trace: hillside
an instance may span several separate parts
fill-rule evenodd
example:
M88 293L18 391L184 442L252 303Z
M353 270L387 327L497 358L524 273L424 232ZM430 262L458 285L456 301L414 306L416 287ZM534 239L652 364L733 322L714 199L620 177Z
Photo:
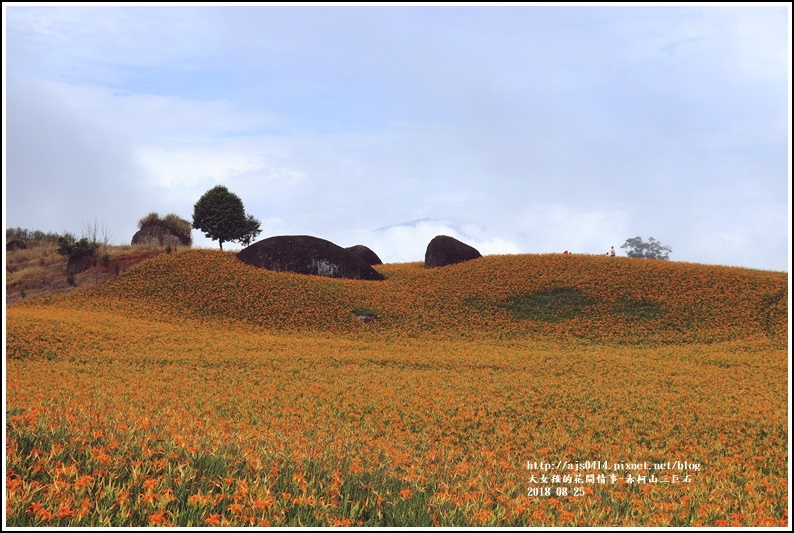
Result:
M466 339L489 338L526 339L573 339L625 343L653 342L658 343L711 342L762 336L783 343L787 336L787 277L785 273L706 265L597 256L546 255L517 255L491 256L443 268L425 269L422 263L385 264L376 267L387 279L381 282L343 280L268 271L242 264L231 251L190 250L152 258L128 273L76 294L27 302L23 306L50 305L61 308L112 311L123 316L170 321L192 320L276 332L320 332L337 335ZM376 320L365 324L357 316L372 315Z
M78 292L105 282L149 259L165 251L156 247L140 245L126 246L111 246L108 251L110 259L107 265L100 264L98 268L91 268L74 276L74 285L67 281L66 271L68 261L67 257L56 254L57 246L52 242L34 242L28 242L28 249L7 251L5 268L6 274L6 303L10 304L26 298L33 298Z
M378 265L384 281L340 280L267 271L243 264L230 252L194 250L156 256L104 283L69 294L25 299L6 308L7 524L17 527L268 526L316 527L335 526L599 527L788 526L788 421L787 275L733 268L599 256L528 255L490 256L443 268L427 269L420 263Z

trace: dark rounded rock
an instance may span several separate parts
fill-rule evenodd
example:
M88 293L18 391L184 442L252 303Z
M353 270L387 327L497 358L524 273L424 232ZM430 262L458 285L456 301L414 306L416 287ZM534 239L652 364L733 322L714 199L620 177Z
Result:
M184 237L176 235L163 226L157 225L151 225L138 230L133 236L131 240L132 245L141 244L139 245L160 246L172 245L175 246L179 244L185 246L190 246L191 242Z
M440 235L433 238L428 245L425 256L425 266L430 268L433 267L441 267L481 257L481 254L474 248L452 237Z
M6 243L6 251L12 251L22 249L26 249L27 247L25 242L17 239L15 239Z
M349 253L356 257L364 262L369 265L378 265L383 263L376 253L366 246L362 245L356 245L349 247L345 248Z
M250 265L264 268L275 271L285 271L303 274L326 276L325 277L370 280L381 280L385 279L379 272L347 250L329 241L312 236L301 235L297 236L275 236L257 242L240 251L237 255L238 259Z
M83 256L71 256L67 263L67 272L74 274L80 273L85 271L92 267L95 264L91 257Z

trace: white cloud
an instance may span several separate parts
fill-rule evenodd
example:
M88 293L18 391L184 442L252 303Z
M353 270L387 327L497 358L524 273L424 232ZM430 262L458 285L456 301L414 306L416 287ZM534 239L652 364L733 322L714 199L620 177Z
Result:
M790 34L788 44L781 38L790 32L791 8L779 5L765 9L728 10L728 26L730 31L731 47L736 59L736 65L741 73L754 80L777 82L785 84L791 73L791 51Z
M475 248L483 255L520 253L520 249L515 243L498 236L494 236L474 238L461 232L457 225L448 221L438 221L430 219L396 225L372 231L359 229L354 231L336 232L325 238L341 246L346 247L358 244L364 244L370 248L386 263L424 261L427 245L435 236L444 235L455 238Z
M136 77L136 69L163 66L189 68L196 65L196 57L210 55L222 39L222 35L212 30L216 24L212 17L207 17L209 10L204 11L169 7L121 6L11 6L6 13L12 23L9 27L16 37L11 43L16 53L21 54L30 62L36 63L38 72L47 76L79 82L86 80L118 82Z
M280 189L297 186L308 179L304 172L293 169L281 167L269 161L272 155L261 146L251 145L250 140L238 141L232 140L219 142L169 143L147 148L141 148L137 154L137 162L149 172L155 185L161 187L175 189L188 187L190 190L233 182L238 185L248 182L259 188L266 188L272 194L273 188ZM267 140L262 140L260 144L267 146Z
M120 91L112 88L88 84L73 84L57 81L33 80L22 85L13 86L16 90L37 92L40 98L60 103L66 109L78 116L89 117L94 121L118 132L136 143L153 140L166 141L213 139L231 134L236 134L276 127L280 123L275 114L260 110L252 110L225 100L207 100Z
M208 182L222 183L227 182L233 177L237 176L263 168L263 162L261 158L248 154L226 152L215 149L209 151L203 150L199 147L179 150L157 147L148 149L141 149L138 154L138 161L153 177L155 184L162 187L175 187L187 185L192 186Z
M769 227L790 228L790 221L782 210L766 210L737 204L731 209L732 215L729 221L715 208L701 209L689 228L690 238L673 247L674 252L670 258L685 261L700 262L705 255L709 257L708 263L726 265L743 265L751 268L768 269L782 271L787 269L786 257L791 242L787 232L770 232Z
M602 208L585 209L562 204L540 205L528 209L515 218L516 231L520 234L529 251L536 253L555 253L567 250L573 253L605 253L612 246L619 247L631 233L626 214L619 210L606 210Z
M144 213L164 209L189 218L194 202L209 188L220 182L239 195L253 216L282 221L266 229L274 234L310 233L343 244L366 244L389 261L420 261L431 237L446 232L486 253L570 251L599 254L635 235L653 236L674 248L673 259L749 264L786 268L788 206L773 200L787 194L789 115L786 82L790 76L790 37L783 9L747 7L515 7L500 9L316 8L49 7L7 8L7 120L9 223L49 230L78 229L84 220L113 218L121 241ZM435 216L440 222L374 233L370 230L399 220ZM713 203L713 222L698 224L698 209ZM757 199L737 217L732 206L751 194ZM720 242L725 255L702 241Z
M494 237L481 242L476 240L474 247L483 255L512 254L519 254L521 251L518 245L501 237Z

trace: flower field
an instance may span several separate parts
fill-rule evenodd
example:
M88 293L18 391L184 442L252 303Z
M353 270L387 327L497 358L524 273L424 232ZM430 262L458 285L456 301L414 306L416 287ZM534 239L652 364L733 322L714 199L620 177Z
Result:
M339 280L264 271L242 264L230 253L197 250L159 256L105 284L69 296L27 300L6 310L6 526L20 526L777 526L788 526L788 283L786 274L724 267L606 257L539 255L492 256L440 269L426 269L419 263L377 265L386 281ZM376 319L366 324L356 317L364 310Z

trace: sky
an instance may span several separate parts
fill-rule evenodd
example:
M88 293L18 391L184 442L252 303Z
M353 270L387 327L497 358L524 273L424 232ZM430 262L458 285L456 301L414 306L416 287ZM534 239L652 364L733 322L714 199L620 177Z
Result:
M315 235L345 247L364 243L385 262L422 261L429 240L440 234L453 236L487 254L518 253L606 253L632 237L653 238L672 248L671 260L790 272L791 5L703 6L510 5L506 6L311 5L170 6L166 5L32 6L3 3L3 213L5 226L78 235L87 224L103 225L115 244L128 244L144 215L173 213L191 222L194 204L209 189L222 184L242 199L246 212L262 221L260 239L277 235ZM193 229L194 247L216 248L218 244Z

